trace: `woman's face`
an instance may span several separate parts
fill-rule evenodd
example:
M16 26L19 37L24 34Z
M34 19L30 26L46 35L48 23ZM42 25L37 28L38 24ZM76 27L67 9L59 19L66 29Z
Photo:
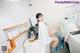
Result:
M39 22L43 21L43 16L41 14L38 19Z

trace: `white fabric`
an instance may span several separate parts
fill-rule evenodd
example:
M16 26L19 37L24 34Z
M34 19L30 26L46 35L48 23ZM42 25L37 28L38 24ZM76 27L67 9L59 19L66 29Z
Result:
M44 22L39 22L39 39L41 42L41 46L44 48L41 49L41 53L46 53L46 45L49 45L51 41L51 40L48 33L47 27Z
M28 41L26 41L25 45L26 53L49 53L50 52L49 48L50 50L49 45L51 41L49 35L48 36L48 31L46 25L45 26L44 22L39 22L39 32L38 30L39 34L39 39L31 43Z
M48 33L47 27L44 22L39 22L39 38L41 41L42 45L45 45L50 44L51 40Z
M71 35L69 36L68 41L69 46L70 50L70 53L80 53L80 34L77 34L73 36Z

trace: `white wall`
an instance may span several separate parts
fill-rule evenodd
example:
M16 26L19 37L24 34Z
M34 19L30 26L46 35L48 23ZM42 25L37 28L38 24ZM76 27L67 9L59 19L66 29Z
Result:
M27 0L21 0L15 1L17 0L13 1L15 0L12 1L8 0L0 0L0 28L4 28L9 26L23 23L27 21L27 16L28 12L27 14L27 9L26 4L27 6Z
M54 1L56 0L28 0L28 2L32 4L32 6L28 8L29 12L29 16L35 16L36 14L36 13L40 12L44 14L44 17L47 22L48 26L49 26L49 30L54 31L58 28L58 26L61 21L65 16L65 7L69 6L70 5L72 4L55 4Z
M40 12L44 14L44 17L49 27L49 29L55 31L57 28L62 19L65 17L65 12L70 12L71 12L71 10L67 11L69 10L66 11L65 8L66 7L72 4L55 4L54 1L56 0L20 0L16 1L4 0L0 0L0 28L2 28L6 27L10 25L11 26L13 24L17 24L25 22L29 19L26 19L30 17L35 17L36 13ZM32 5L30 8L29 3L33 4Z

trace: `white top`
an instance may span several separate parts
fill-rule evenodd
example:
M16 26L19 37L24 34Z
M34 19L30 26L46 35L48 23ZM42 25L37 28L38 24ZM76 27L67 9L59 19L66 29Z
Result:
M39 31L38 32L39 32L39 39L38 40L36 40L34 42L30 43L27 39L26 43L25 43L25 53L49 53L49 51L46 50L49 50L50 48L49 48L49 44L50 44L51 40L48 33L47 26L44 24L44 22L39 22ZM47 52L46 51L47 51Z

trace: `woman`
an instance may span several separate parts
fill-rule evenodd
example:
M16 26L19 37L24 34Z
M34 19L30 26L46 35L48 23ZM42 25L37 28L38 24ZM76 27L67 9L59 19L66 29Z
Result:
M49 46L51 42L51 40L49 36L47 26L44 21L43 18L43 17L42 13L37 13L36 15L37 23L34 27L35 30L36 28L35 33L33 32L35 37L33 42L30 42L28 39L24 45L26 50L25 49L26 52L24 53L50 53L50 49ZM30 36L27 37L30 38ZM31 31L30 29L29 31ZM32 39L33 39L33 38L32 37Z

